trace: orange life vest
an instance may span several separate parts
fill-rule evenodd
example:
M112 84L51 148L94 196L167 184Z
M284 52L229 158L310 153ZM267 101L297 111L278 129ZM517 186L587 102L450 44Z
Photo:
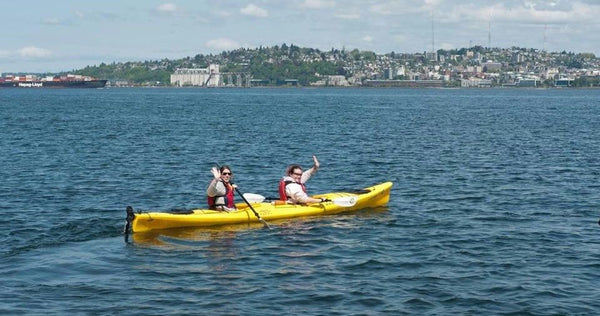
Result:
M286 186L291 183L295 183L299 184L304 192L307 193L306 187L305 184L293 181L287 180L282 179L279 184L279 188L280 200L285 201L287 201L289 198L286 193Z

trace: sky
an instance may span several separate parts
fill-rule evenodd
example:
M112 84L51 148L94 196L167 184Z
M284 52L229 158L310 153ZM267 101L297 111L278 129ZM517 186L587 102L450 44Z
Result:
M600 0L316 0L166 0L34 0L18 1L2 0L0 4L0 73L33 73L70 71L104 63L168 59L178 59L199 54L214 54L239 48L253 48L287 44L324 50L337 49L355 49L372 51L378 54L391 53L413 53L444 49L458 49L477 45L505 48L515 47L532 48L554 52L593 53L600 57Z

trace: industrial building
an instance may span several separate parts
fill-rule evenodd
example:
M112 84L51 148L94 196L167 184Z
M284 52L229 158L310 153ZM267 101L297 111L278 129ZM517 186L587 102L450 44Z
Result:
M170 77L171 85L180 86L190 86L213 87L218 87L221 81L219 69L219 65L215 64L210 64L208 68L187 68L177 69Z

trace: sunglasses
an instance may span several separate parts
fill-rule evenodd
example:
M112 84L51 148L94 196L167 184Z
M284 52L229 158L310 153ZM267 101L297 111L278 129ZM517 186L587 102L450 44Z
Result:
M224 175L232 175L232 173L230 172L224 172L220 174Z
M291 173L294 175L298 176L302 176L302 173Z

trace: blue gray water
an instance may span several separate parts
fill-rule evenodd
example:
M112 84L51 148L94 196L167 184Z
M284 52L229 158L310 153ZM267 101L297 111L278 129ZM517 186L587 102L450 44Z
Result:
M423 314L516 314L520 315L593 314L600 313L600 227L597 222L600 215L600 90L286 89L112 89L90 90L4 90L0 92L0 314L280 315ZM307 186L312 193L361 188L385 181L395 182L389 206L344 215L273 222L271 231L255 225L208 229L187 229L131 236L126 243L122 233L126 208L161 210L204 206L204 192L214 162L231 165L241 191L275 196L277 183L288 163L311 164L311 155L316 153L323 167Z

